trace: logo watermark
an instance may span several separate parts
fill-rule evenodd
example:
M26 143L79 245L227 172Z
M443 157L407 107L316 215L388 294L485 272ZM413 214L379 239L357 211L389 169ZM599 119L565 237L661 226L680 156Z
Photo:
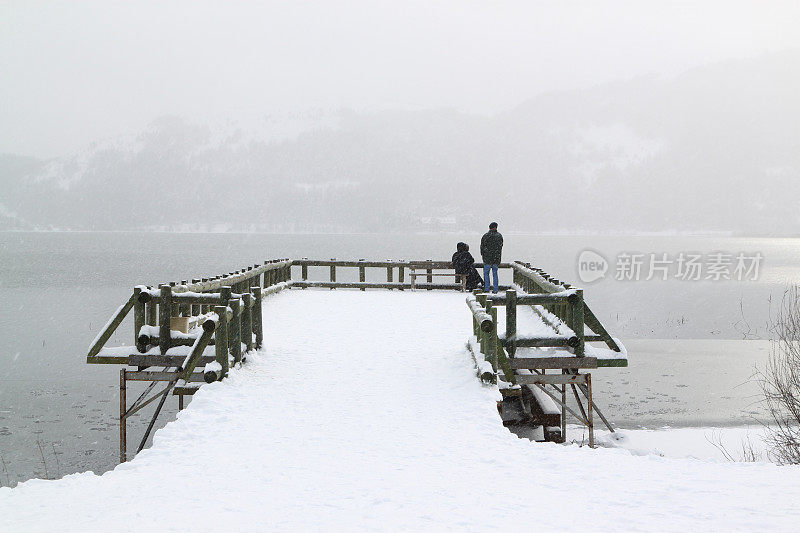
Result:
M754 281L758 279L764 256L759 252L740 252L732 253L719 251L708 253L682 252L675 253L655 252L644 253L634 252L620 252L614 259L613 268L605 256L596 251L587 249L582 251L577 258L577 275L583 283L591 283L605 278L607 273L619 281L642 281L675 279L682 281Z

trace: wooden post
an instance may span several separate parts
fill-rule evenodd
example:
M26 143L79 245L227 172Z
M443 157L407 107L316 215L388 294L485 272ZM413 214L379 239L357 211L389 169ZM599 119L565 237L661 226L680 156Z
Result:
M200 304L193 304L191 305L190 314L192 316L199 316L201 313L201 308ZM192 279L192 283L195 284L200 283L201 279Z
M304 263L301 267L301 277L303 281L307 281L308 279L308 265ZM303 258L304 260L308 258Z
M142 346L137 342L141 329L145 324L145 304L140 301L139 297L142 291L142 287L138 286L134 288L134 332L134 340L137 344L137 348L140 352L144 352L146 348Z
M171 305L170 308L170 316L175 317L181 316L180 315L180 305ZM169 284L170 288L174 287L178 284L175 282L170 282Z
M219 290L222 301L222 305L226 308L232 307L231 302L232 286L222 286ZM225 335L226 333L225 341L226 353L232 353L232 349L231 334L232 336L231 327L232 318L226 320ZM226 362L222 369L226 371L228 367Z
M517 314L517 294L516 290L510 289L506 291L506 338L508 355L512 358L515 356L516 348L516 336Z
M495 325L495 326L489 336L488 348L489 352L489 360L496 375L498 371L499 361L498 359L500 347L497 345L499 344L496 325L497 323L497 309L492 306L491 302L487 302L487 311L490 315Z
M221 377L227 375L229 368L228 345L228 322L227 305L217 306L213 309L219 318L215 332L215 359L222 367Z
M222 286L219 290L221 299L225 302L223 305L228 305L227 301L231 299L232 290L232 286Z
M477 338L479 345L480 351L483 355L485 346L485 341L486 331L485 333L479 325ZM477 296L476 299L480 305L485 305L485 299L481 299L480 296Z
M258 287L252 288L253 302L254 300L252 318L253 316L253 329L255 333L255 348L260 349L263 344L263 335L262 298L261 289Z
M182 317L190 316L190 306L187 304L182 304L178 306L178 316L184 316ZM188 280L181 280L180 284L184 286L188 285Z
M588 412L589 434L589 444L590 448L594 448L594 438L593 415L593 403L591 381L591 374L587 372L586 377L586 383L588 390L588 395L587 399L588 405Z
M561 388L561 435L564 442L566 442L566 416L567 412L566 408L567 396L567 385L562 383ZM566 370L562 370L562 374L566 374L568 372Z
M332 264L331 266L330 264L330 281L335 283L336 279L336 266ZM331 261L335 261L335 258L331 258ZM333 290L333 288L330 289Z
M398 267L398 283L404 283L405 279L405 268L401 260L400 263ZM400 288L400 290L405 290L402 288Z
M432 260L428 258L427 262L428 261L429 265L427 269L427 283L432 285L433 281L432 270L431 266ZM427 290L431 290L429 287Z
M210 305L201 305L200 310L201 310L201 314L206 314L210 312L212 306ZM201 282L206 282L210 280L207 278L201 278Z
M253 349L253 333L252 310L252 294L246 293L242 296L243 304L241 311L242 318L241 321L241 333L247 353Z
M171 343L171 332L170 319L172 315L172 287L163 283L160 288L159 321L160 319L159 338L159 343L161 354L165 354L170 347Z
M585 355L585 337L584 314L584 302L582 289L577 289L574 295L569 298L571 310L571 321L570 325L578 339L578 345L574 350L576 356L581 357Z
M120 394L119 392L120 407L120 463L124 463L127 459L126 455L127 445L127 418L124 416L127 410L126 387L126 369L120 369Z
M359 265L359 281L363 283L364 281L365 283L365 268L363 265ZM363 259L359 259L359 262L363 262L365 260ZM360 290L365 292L365 288L361 288Z
M388 266L387 269L387 281L388 283L392 283L393 281L393 270L392 266Z
M185 395L182 394L178 395L178 407L179 411L183 410L184 408L184 396Z
M231 322L229 325L230 332L229 337L230 350L234 360L234 363L241 362L242 357L241 346L241 316L240 299L235 299L230 301L230 306L233 312L233 317Z
M154 326L158 326L157 309L157 305L154 301L150 301L146 303L145 310L145 320L147 325ZM148 286L148 290L152 289L152 287Z

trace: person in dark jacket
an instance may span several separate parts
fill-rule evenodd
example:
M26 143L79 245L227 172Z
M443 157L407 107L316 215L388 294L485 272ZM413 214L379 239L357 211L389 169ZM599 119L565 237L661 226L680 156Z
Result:
M466 284L466 289L472 291L484 283L477 270L474 267L474 259L469 250L469 246L462 241L457 244L457 250L452 257L452 263L456 274L467 275Z
M501 262L501 255L503 244L503 236L497 231L498 225L495 221L489 224L489 231L482 236L480 250L484 266L484 288L487 293L490 288L489 277L491 271L492 274L492 292L497 294L499 285L498 274L498 269Z

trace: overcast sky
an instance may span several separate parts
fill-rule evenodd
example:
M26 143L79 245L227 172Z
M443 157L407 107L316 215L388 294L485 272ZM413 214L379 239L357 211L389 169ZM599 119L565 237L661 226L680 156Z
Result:
M491 113L512 107L542 91L579 87L646 74L671 75L694 65L800 46L800 2L668 2L664 1L588 2L389 1L357 2L199 2L39 2L0 2L0 152L45 156L65 154L97 139L136 131L158 115L177 114L197 119L241 118L314 109L378 109L450 107L478 113Z

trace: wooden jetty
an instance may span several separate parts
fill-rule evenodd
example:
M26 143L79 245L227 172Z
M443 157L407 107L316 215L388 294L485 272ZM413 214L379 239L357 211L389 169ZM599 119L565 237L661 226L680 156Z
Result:
M177 396L179 409L183 409L185 396L194 394L201 385L224 379L232 365L246 364L247 353L263 345L263 299L282 290L315 288L330 289L436 290L465 291L465 277L454 274L450 261L396 261L276 259L218 276L162 284L157 287L136 285L130 298L116 311L91 344L86 363L124 365L120 372L120 463L128 460L127 419L155 401L159 402L136 451L143 449L169 394ZM468 344L481 380L498 384L504 399L497 405L505 425L544 427L544 440L565 441L567 413L589 429L589 446L594 446L594 416L595 412L612 432L612 427L593 401L591 368L627 366L627 356L618 341L612 338L585 302L582 290L556 279L527 263L516 261L499 265L513 273L513 283L494 295L478 291L465 297L473 318L473 338ZM106 347L108 340L133 310L133 344L126 346ZM528 310L549 333L533 335L518 334L518 318L520 310ZM130 406L127 399L128 381L150 382ZM359 281L337 281L337 270L357 269ZM385 271L385 281L367 281L367 269ZM325 280L309 278L309 269L326 272ZM572 390L578 411L567 404L567 391ZM588 348L587 343L604 343L605 349ZM498 324L498 310L505 315L504 324Z

